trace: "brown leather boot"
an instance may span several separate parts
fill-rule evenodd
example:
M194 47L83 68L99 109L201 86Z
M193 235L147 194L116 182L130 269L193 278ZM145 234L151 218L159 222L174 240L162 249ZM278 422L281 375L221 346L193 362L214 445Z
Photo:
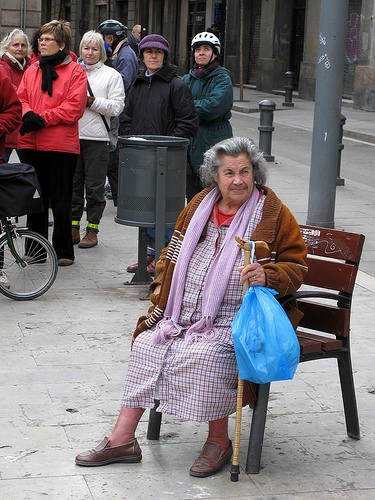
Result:
M73 245L78 244L80 241L80 227L78 226L72 226L72 230L71 228L72 233L72 237Z
M98 242L97 231L87 228L86 233L83 239L79 242L78 247L81 248L91 248L95 246Z

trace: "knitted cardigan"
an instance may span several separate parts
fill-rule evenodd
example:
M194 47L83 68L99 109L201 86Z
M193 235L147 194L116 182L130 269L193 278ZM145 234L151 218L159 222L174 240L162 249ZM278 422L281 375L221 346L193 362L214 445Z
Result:
M263 252L256 255L257 260L264 268L267 286L278 291L277 299L296 291L301 285L307 269L306 262L307 249L301 236L298 223L290 211L276 195L272 189L265 186L263 188L266 197L260 222L252 235L252 241L265 241L269 247L269 251L259 248ZM133 335L133 340L142 332L153 326L162 319L168 298L175 264L188 226L194 213L203 199L215 186L211 186L198 193L184 209L178 217L170 243L163 251L156 265L157 278L150 285L151 294L150 299L153 305L148 309L148 314L140 317ZM296 329L302 316L295 303L291 302L288 306L287 315ZM244 405L255 399L255 384L248 383L244 389ZM159 284L161 289L158 294L152 293ZM203 240L206 232L202 232Z

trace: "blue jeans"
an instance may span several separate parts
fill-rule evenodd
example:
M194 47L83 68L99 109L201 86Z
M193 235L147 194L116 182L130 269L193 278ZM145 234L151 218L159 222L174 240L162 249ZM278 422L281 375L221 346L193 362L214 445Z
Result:
M174 230L174 228L166 228L165 233L165 246L167 246L170 240ZM155 239L155 228L147 228L147 233L149 237ZM147 251L147 255L153 255L155 254L155 250L149 246L148 245Z

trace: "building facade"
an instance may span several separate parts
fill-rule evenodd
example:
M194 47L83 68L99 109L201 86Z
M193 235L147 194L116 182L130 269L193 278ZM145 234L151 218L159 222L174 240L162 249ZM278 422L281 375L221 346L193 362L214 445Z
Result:
M77 51L82 34L89 29L94 29L105 19L116 18L130 28L135 24L142 24L144 34L154 32L163 34L171 44L171 61L179 67L180 74L186 73L191 67L190 41L194 35L215 23L220 24L220 37L222 44L222 62L231 72L233 82L253 85L257 90L270 93L276 90L283 90L286 83L286 71L294 72L294 86L300 97L309 100L314 100L319 34L320 3L328 0L26 0L3 0L0 5L0 31L2 36L15 27L24 28L29 36L44 22L54 18L63 18L71 22L73 38L72 49ZM375 111L375 0L349 0L345 54L345 66L343 88L343 97L353 100L354 108Z

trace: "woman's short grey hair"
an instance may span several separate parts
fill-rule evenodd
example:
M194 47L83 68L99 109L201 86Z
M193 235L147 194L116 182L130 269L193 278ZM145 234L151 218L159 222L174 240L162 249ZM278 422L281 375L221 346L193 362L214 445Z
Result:
M265 185L267 178L267 164L262 152L251 139L244 137L234 137L221 141L205 152L202 166L200 167L199 174L203 187L207 187L216 183L214 178L217 174L223 158L225 156L237 157L242 154L246 155L250 160L253 168L254 176L254 183L260 186Z
M12 41L13 36L18 35L24 36L27 47L27 56L29 53L30 49L29 42L28 38L26 34L23 30L17 28L12 30L9 34L2 39L1 43L0 52L0 56L1 56L6 53Z
M88 45L86 44L92 43L97 46L98 46L100 54L100 58L98 59L102 62L106 62L107 57L104 44L103 36L99 33L95 31L87 31L83 36L80 43L79 50L80 55L82 58L82 50L83 46Z

